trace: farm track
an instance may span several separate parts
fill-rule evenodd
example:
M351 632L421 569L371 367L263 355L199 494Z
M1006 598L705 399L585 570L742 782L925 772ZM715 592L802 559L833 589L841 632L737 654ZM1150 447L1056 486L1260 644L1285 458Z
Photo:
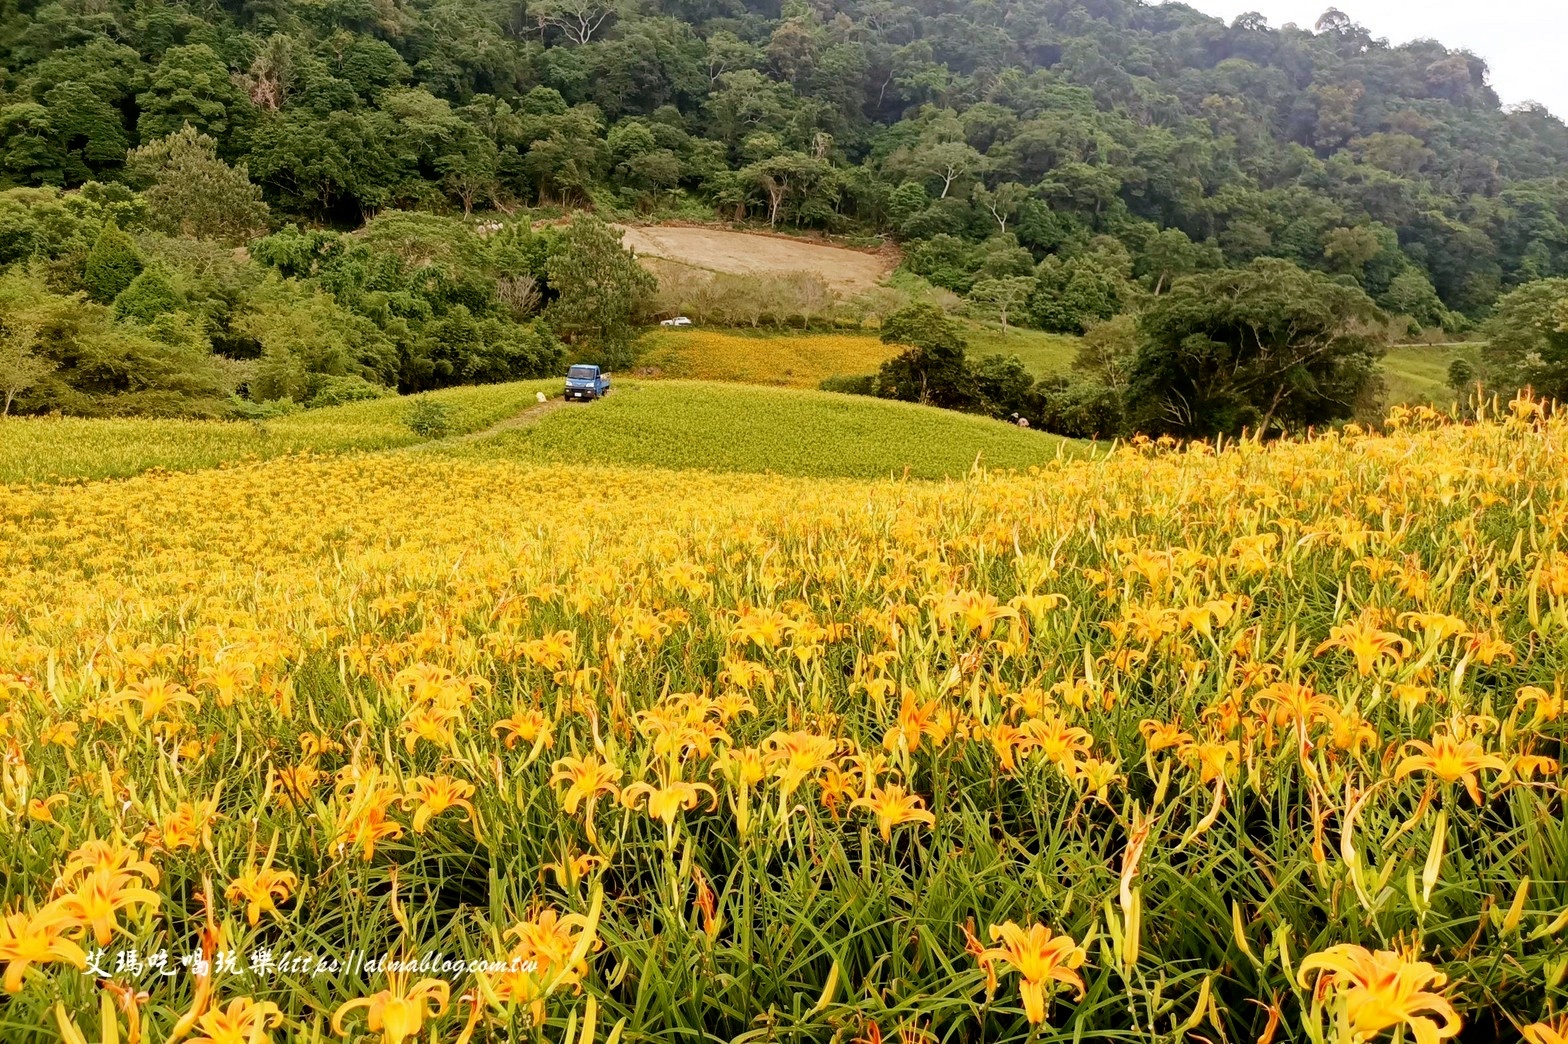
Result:
M418 444L412 448L460 445L484 440L508 431L530 427L539 422L545 417L567 405L564 397L536 404L478 431Z

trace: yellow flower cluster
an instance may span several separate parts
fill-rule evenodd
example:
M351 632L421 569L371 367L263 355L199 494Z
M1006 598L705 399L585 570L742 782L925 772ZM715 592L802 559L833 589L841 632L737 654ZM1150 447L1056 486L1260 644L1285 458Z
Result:
M816 388L828 377L874 374L882 363L896 353L896 348L885 344L873 333L796 333L748 336L725 330L689 329L659 332L645 338L646 350L640 365L664 376L799 388Z
M1271 1039L1283 1019L1333 1017L1350 1041L1407 1028L1421 1041L1453 1036L1470 1006L1490 1005L1544 1042L1568 966L1560 840L1564 699L1556 672L1568 647L1568 422L1525 408L1466 427L1407 412L1386 436L1350 430L1300 442L1183 448L1140 441L1104 460L945 484L863 483L527 467L383 455L283 460L208 473L59 488L0 487L0 847L6 853L0 943L6 991L56 1012L66 1037L103 1002L100 1021L214 1041L267 1041L277 1025L364 1026L390 1043L541 1023L568 991L644 1040L681 1020L744 1031L806 989L820 998L798 1026L876 1026L873 1007L897 994L912 1020L977 1020L979 1040L1010 1018L1045 1022L1058 984L1101 996L1079 1028L1126 1029L1105 989L1145 996L1164 1033L1212 1022L1227 1039ZM87 979L89 949L180 944L196 925L206 948L432 950L505 967L457 982L390 971L384 980ZM685 969L715 992L677 997L648 985ZM1014 972L1019 992L998 1004L999 974Z

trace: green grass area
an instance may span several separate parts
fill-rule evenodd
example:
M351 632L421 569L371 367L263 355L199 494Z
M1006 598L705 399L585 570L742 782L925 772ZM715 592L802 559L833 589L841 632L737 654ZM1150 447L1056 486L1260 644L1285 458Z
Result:
M150 470L188 471L294 453L388 449L422 442L403 422L410 399L392 397L309 411L262 421L192 421L146 418L87 419L66 417L0 418L0 483L51 482L123 478ZM560 378L546 380L444 389L428 396L451 407L453 435L480 430L527 407L539 389L558 394Z
M1455 358L1466 358L1473 366L1479 362L1480 342L1430 345L1403 345L1390 348L1384 356L1382 367L1386 388L1386 400L1389 405L1408 403L1448 404L1456 400L1456 394L1447 384L1448 368Z
M993 354L1016 355L1036 377L1070 370L1081 340L1077 336L1010 327L1004 335L999 324L965 320L963 324L969 344L968 355L976 359Z
M1020 469L1086 453L1085 444L979 417L910 404L821 392L687 381L626 381L604 402L563 408L534 425L461 445L430 448L431 452L532 461L831 477L909 477L933 479L966 474L977 460L986 468Z

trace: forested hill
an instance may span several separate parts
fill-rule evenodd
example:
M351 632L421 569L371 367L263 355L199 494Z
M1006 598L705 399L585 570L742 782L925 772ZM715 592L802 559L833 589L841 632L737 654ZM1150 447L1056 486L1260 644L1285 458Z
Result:
M1542 108L1503 111L1478 57L1429 41L1391 48L1334 11L1313 29L1271 28L1252 16L1228 25L1180 5L1150 6L1126 0L942 0L817 3L734 0L233 0L208 3L4 0L0 5L0 178L14 184L74 185L122 178L128 150L193 124L261 186L275 213L345 225L386 207L456 210L553 201L665 213L742 216L783 226L893 233L913 248L912 267L955 289L1050 255L1113 254L1149 286L1193 270L1272 254L1355 280L1388 309L1430 324L1484 311L1504 288L1534 277L1568 274L1568 129Z

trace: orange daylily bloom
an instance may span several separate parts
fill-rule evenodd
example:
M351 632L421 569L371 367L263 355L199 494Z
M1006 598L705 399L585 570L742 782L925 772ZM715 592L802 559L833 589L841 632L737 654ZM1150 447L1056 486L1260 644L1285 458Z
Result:
M80 927L81 921L57 901L34 914L15 912L0 918L0 962L7 963L2 986L7 993L16 994L22 989L25 972L30 965L58 962L70 963L79 969L85 968L85 955L79 945L64 936Z
M554 763L551 784L566 782L570 785L560 798L563 810L569 815L575 815L579 805L586 801L591 809L600 794L616 795L620 789L618 784L624 772L612 762L602 760L591 754L583 758L567 757L558 760Z
M434 777L418 776L408 781L406 794L403 800L404 807L416 806L411 826L416 834L422 833L430 818L452 808L466 809L468 820L473 823L476 815L474 807L468 799L475 793L474 785L443 775Z
M395 972L388 975L389 987L373 995L348 1001L335 1011L331 1020L333 1030L340 1036L345 1035L344 1017L361 1006L367 1009L367 1029L381 1034L383 1044L398 1044L420 1033L426 1021L444 1013L450 997L450 985L443 980L424 978L409 986L406 973Z
M246 914L248 923L253 927L257 925L263 912L276 912L276 902L287 900L298 885L298 878L293 872L264 866L259 869L249 866L227 886L226 895L231 902L243 899L247 904Z
M786 797L791 794L811 775L826 765L831 760L838 744L830 738L805 732L776 732L762 742L765 761L780 784L782 795Z
M693 810L700 804L702 792L706 792L712 801L710 808L717 806L717 796L713 788L705 784L677 781L662 787L656 787L644 782L633 783L622 792L622 800L626 807L634 809L645 803L648 816L662 821L666 827L672 827L681 810Z
M282 1022L282 1014L277 1005L269 1001L256 1001L248 997L240 997L230 1001L226 1008L215 1008L205 1012L196 1020L195 1029L200 1035L192 1038L188 1044L271 1044L270 1029Z
M1305 986L1311 973L1318 972L1315 989L1319 996L1331 990L1336 994L1341 1018L1352 1039L1370 1041L1383 1032L1407 1025L1418 1044L1433 1044L1459 1033L1461 1019L1447 999L1427 987L1442 988L1448 978L1431 964L1391 950L1370 951L1358 945L1341 944L1303 958L1299 967L1299 981Z
M157 909L162 902L159 895L144 887L133 874L122 872L117 873L102 865L88 871L72 892L57 900L60 910L91 929L97 945L105 947L109 944L118 925L117 915L119 910L139 905Z
M1568 1044L1568 1015L1560 1015L1555 1020L1538 1022L1522 1027L1521 1034L1527 1044Z
M505 732L503 744L508 750L512 749L519 740L531 745L542 740L545 747L553 745L554 738L550 731L552 724L547 715L540 711L519 711L515 716L497 720L491 728L492 735L498 736Z
M1379 660L1386 658L1398 663L1408 656L1411 648L1408 640L1394 633L1380 630L1370 618L1364 616L1352 624L1336 625L1331 628L1330 637L1319 645L1315 651L1317 655L1336 647L1345 649L1355 657L1359 675L1369 676Z
M1021 975L1020 992L1026 1016L1032 1025L1044 1022L1047 986L1055 981L1074 987L1081 998L1085 985L1077 970L1084 963L1086 952L1070 935L1054 935L1050 928L1038 923L1026 929L1011 921L990 927L990 939L1002 945L983 949L976 954L977 962L986 970L989 988L994 988L996 976L995 964L999 962Z
M1408 755L1396 766L1393 778L1398 779L1417 771L1429 772L1445 783L1462 781L1468 793L1478 805L1482 801L1477 778L1479 772L1486 769L1506 772L1510 766L1503 758L1486 752L1476 739L1457 740L1447 735L1439 735L1430 743L1419 740L1410 740L1403 746L1417 750L1420 754Z
M890 841L893 827L906 823L923 823L929 827L934 826L935 818L931 812L925 811L922 797L907 793L902 786L890 784L884 787L873 787L865 797L857 799L851 803L851 808L863 808L876 815L883 840Z
M1154 719L1146 719L1140 722L1139 729L1144 738L1146 751L1151 754L1170 748L1179 748L1193 741L1192 735L1182 729L1179 723L1158 721Z

